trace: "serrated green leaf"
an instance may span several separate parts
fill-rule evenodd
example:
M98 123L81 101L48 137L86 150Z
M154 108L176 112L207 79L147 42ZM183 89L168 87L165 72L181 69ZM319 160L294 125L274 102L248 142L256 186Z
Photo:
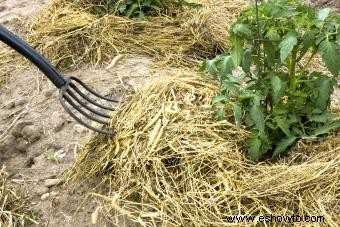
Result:
M280 49L280 58L282 63L283 63L292 51L297 43L298 42L297 38L297 34L294 32L288 32L284 37L284 38L279 45Z
M281 140L277 145L274 151L272 156L275 157L282 153L282 152L286 151L288 147L289 147L293 144L294 144L297 138L293 136L289 137L287 137Z
M241 103L237 102L233 102L232 104L231 102L234 115L235 121L235 123L238 130L241 126L242 120L242 107Z
M218 121L219 120L224 120L225 118L225 108L224 106L222 107L217 108L216 114L215 115Z
M315 114L311 116L308 117L309 120L313 122L319 122L324 123L333 119L336 115L332 113L326 112L327 113L319 114Z
M217 95L219 96L214 96L212 99L212 105L215 105L216 103L225 102L223 101L227 101L230 99L225 95Z
M231 56L235 67L238 67L241 63L241 62L243 55L243 46L244 44L242 39L236 35L232 34L230 38L231 48Z
M261 132L259 133L263 133L265 128L265 124L264 115L259 105L252 105L250 109L250 115L255 124L256 128Z
M280 39L280 37L278 33L276 28L272 27L270 28L269 28L265 36L267 38L272 41L276 41Z
M308 50L312 47L314 46L314 39L315 37L313 33L309 31L307 31L304 35L302 39L303 41L302 47L300 51L300 56L301 56L305 55Z
M336 43L327 39L326 39L322 41L319 46L319 51L325 64L328 69L334 76L338 76L340 68L340 57L339 50L336 48L339 48Z
M325 9L320 10L317 17L319 21L325 21L325 20L329 15L331 11L329 8L325 8Z
M223 59L221 63L221 74L220 76L222 80L226 79L227 75L232 74L232 70L236 69L235 68L235 66L231 57L232 56L226 56L221 59Z
M229 90L228 91L238 95L239 93L240 95L240 91L238 87L237 86L236 87L234 83L227 81L223 81L223 89Z
M275 66L276 55L275 46L271 43L273 42L266 41L268 42L264 42L264 48L266 55L266 61L269 67L272 68Z
M245 73L249 73L250 72L250 68L252 63L252 53L251 49L246 49L244 52L242 60L242 68Z
M283 91L282 87L283 88L281 79L278 76L274 75L275 76L271 76L271 84L273 92L273 98L274 104L276 104L280 101L283 94L282 89Z
M275 115L274 120L282 131L289 137L291 136L291 133L289 128L290 126L285 118L281 116L276 116Z
M321 126L314 130L313 135L316 136L328 133L333 130L340 128L340 121L335 122L330 124L326 124L322 126Z
M213 76L217 76L216 75L218 72L216 65L216 60L214 59L210 60L206 60L205 62L206 70L208 70L209 74Z
M323 110L324 110L328 107L330 99L330 96L333 91L334 82L333 78L328 77L326 76L322 76L324 77L320 77L315 80L316 90L318 94L316 99L315 100L315 105L318 109Z
M252 38L253 36L253 34L251 30L248 25L239 23L235 24L234 25L232 28L232 31L233 33L238 35L242 37Z
M249 139L246 142L248 149L248 155L250 159L254 161L258 161L260 158L262 154L261 153L261 141L258 136L257 134L253 133Z

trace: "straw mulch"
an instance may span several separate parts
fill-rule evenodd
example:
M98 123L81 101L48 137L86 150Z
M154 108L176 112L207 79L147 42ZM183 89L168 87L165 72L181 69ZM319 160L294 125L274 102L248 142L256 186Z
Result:
M15 188L11 186L8 180L8 175L4 168L1 168L0 171L0 226L12 226L10 227L19 226L23 226L29 223L36 223L36 221L32 219L32 212L27 197L24 192Z
M180 76L154 81L124 103L114 115L112 121L112 128L119 133L114 139L103 135L96 135L81 151L74 166L65 176L72 182L76 182L95 177L103 178L108 192L92 195L102 203L92 215L96 221L99 213L113 222L119 217L123 216L143 226L227 226L226 215L323 215L325 219L325 226L340 226L340 137L335 135L322 142L309 145L300 141L287 158L254 164L245 158L243 143L249 134L246 130L238 130L228 121L215 122L210 102L218 86L209 80L190 76Z
M116 54L141 54L155 57L159 62L190 66L197 63L199 59L215 56L217 52L222 52L226 50L229 27L239 14L241 10L246 4L246 0L233 1L229 0L195 0L203 5L197 9L186 8L182 11L174 9L176 16L148 17L144 20L132 19L111 15L100 17L91 13L86 6L81 7L67 0L57 0L46 10L35 19L30 28L28 41L35 47L42 51L45 55L61 68L77 65L82 62L90 62L94 65L104 61L110 62Z

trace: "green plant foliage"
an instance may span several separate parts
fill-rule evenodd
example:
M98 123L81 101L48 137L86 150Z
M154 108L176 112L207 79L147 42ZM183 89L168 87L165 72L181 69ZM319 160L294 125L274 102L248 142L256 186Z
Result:
M167 14L166 13L170 8L174 7L178 8L182 8L186 6L189 7L198 7L198 4L190 3L184 0L85 0L86 3L92 5L92 11L96 14L100 16L107 14L114 14L131 18L135 17L142 19L147 15L159 15L163 13ZM76 2L80 0L75 0Z
M314 139L340 127L339 116L330 112L330 97L334 89L338 85L337 80L340 68L340 27L340 15L329 9L317 10L305 5L299 0L277 0L262 3L258 7L258 23L256 17L256 6L252 5L245 9L237 21L231 26L230 35L231 53L218 56L211 60L204 61L200 69L201 74L209 74L212 78L220 81L222 89L219 95L213 98L213 105L216 109L217 119L226 119L225 108L232 109L236 126L240 128L242 124L253 133L247 141L249 159L258 160L269 155L275 157L283 153L299 139ZM329 75L309 70L310 61L318 54L321 56L330 73ZM242 75L235 76L232 71L238 68Z

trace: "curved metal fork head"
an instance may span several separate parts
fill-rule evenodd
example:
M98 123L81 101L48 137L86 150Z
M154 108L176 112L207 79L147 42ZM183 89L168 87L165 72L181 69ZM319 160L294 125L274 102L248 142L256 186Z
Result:
M92 124L88 123L89 121L99 123L100 125L108 127L110 125L109 120L111 118L109 114L106 113L106 111L114 111L115 109L109 105L103 104L101 103L104 102L111 104L114 103L118 103L118 101L104 96L97 93L77 78L73 77L67 77L66 80L66 84L60 88L59 99L63 107L67 113L79 123L89 129L95 131L99 133L110 135L116 135L116 132L109 130L94 127ZM85 91L95 97L96 99L90 97L83 92ZM78 117L76 113L77 113L83 117ZM82 118L88 119L84 121Z

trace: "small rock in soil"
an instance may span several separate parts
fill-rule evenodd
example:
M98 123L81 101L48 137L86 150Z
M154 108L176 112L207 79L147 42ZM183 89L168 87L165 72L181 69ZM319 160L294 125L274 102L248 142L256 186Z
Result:
M48 199L50 195L50 193L46 193L42 195L41 196L41 200L43 200L43 201Z
M32 125L28 125L30 126L26 126L22 129L22 133L23 137L27 138L28 139L30 143L34 142L39 139L40 139L41 135L41 131L39 127Z
M26 152L29 146L28 142L23 138L19 138L16 140L16 144L15 146L18 151L23 153Z
M15 103L16 102L12 101L10 102L6 105L6 109L8 109L9 110L14 108L15 107Z
M66 122L62 114L57 112L53 112L50 119L51 119L51 122L54 128L55 133L56 132L59 132L63 127L66 123Z
M45 179L44 186L47 187L51 187L59 184L61 181L60 179L47 179L46 181Z
M22 137L22 131L25 126L33 125L33 122L29 121L21 121L17 123L14 127L12 131L12 135L18 138L18 137Z
M15 106L22 106L27 103L27 100L23 98L23 99L18 100L15 102Z
M61 149L59 150L57 150L54 155L55 159L58 161L62 161L62 160L66 155L65 151Z
M51 97L56 90L54 89L48 89L50 90L45 90L43 93L44 96L48 98L49 97Z
M49 188L44 186L38 186L35 191L38 196L41 196L49 192Z
M0 115L0 120L5 120L9 118L8 114L4 114L2 112Z
M6 10L8 8L4 6L0 6L0 12L2 12Z
M89 131L87 128L79 124L75 124L74 126L74 130L79 133L81 134L85 133Z
M55 196L59 195L59 192L55 191L53 191L49 194L53 197L57 197Z

